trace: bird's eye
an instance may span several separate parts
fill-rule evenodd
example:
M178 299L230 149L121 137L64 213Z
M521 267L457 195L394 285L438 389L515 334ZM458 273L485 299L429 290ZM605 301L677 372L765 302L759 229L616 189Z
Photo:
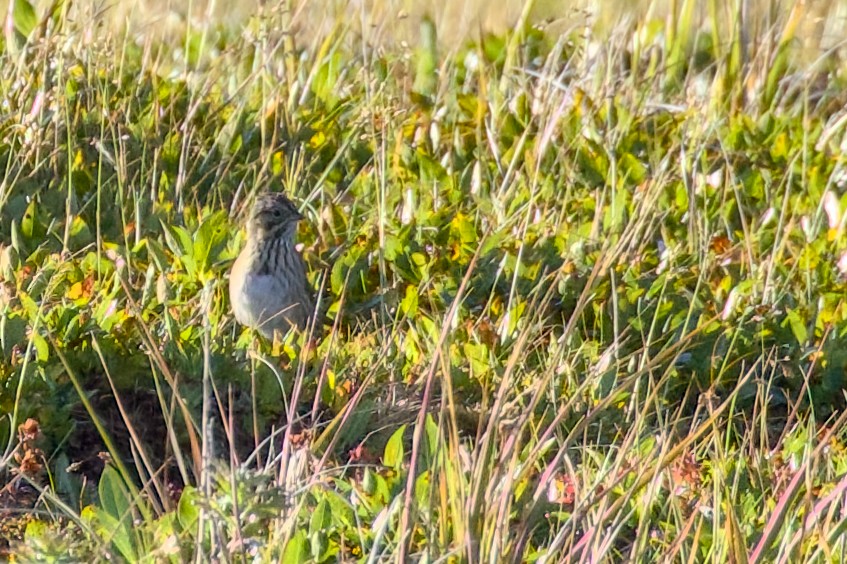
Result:
M280 218L281 214L280 210L274 210L273 215L278 218L279 216Z

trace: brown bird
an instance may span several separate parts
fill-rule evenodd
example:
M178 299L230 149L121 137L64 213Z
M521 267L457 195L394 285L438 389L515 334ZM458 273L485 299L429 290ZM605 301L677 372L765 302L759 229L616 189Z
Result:
M303 217L288 198L280 193L267 193L259 196L247 222L247 244L237 258L230 273L229 292L235 318L242 324L259 330L265 337L272 339L276 330L283 336L292 325L303 330L315 309L303 259L295 247L296 226Z

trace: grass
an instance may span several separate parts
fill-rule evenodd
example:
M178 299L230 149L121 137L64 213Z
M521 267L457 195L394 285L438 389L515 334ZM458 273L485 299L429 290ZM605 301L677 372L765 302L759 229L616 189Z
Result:
M3 39L4 76L0 78L0 411L0 501L4 553L20 561L354 560L545 561L555 560L828 561L844 559L845 424L847 199L844 195L844 61L840 48L824 46L809 59L808 14L773 3L753 15L716 0L701 15L695 2L674 3L667 17L651 9L601 30L585 24L560 33L519 20L511 30L451 44L425 19L415 45L378 44L366 31L333 19L321 34L286 33L300 24L296 10L268 9L239 28L225 25L189 26L177 39L93 28L66 3L37 9L18 0ZM225 276L245 237L238 225L256 193L286 189L307 216L299 234L323 314L310 330L270 344L233 322Z

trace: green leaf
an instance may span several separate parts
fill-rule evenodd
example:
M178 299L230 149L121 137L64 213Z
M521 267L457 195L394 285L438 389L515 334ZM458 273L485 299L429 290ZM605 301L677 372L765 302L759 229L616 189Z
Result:
M489 34L484 37L482 42L483 54L488 61L495 63L502 63L506 57L506 39L504 36L495 34Z
M131 529L127 523L121 521L108 512L100 508L95 508L95 512L96 518L100 526L97 529L100 536L105 540L109 541L122 556L129 562L134 562L138 560L137 552L134 547L133 540L130 534Z
M430 97L434 95L438 85L437 76L438 59L437 50L437 39L435 25L430 19L424 18L420 25L420 45L415 54L415 80L412 88L413 92L421 96Z
M24 37L28 38L33 30L37 26L38 20L33 6L28 0L13 0L12 17L15 29Z
M301 529L294 533L294 534L288 542L283 553L282 560L282 564L298 564L305 562L309 559L311 546L305 531Z
M132 534L132 514L131 509L132 497L119 473L111 466L107 465L102 473L98 487L101 508L98 509L97 514L98 519L103 526L104 538L110 539L120 553L129 560L133 561L137 559L137 552Z
M81 216L74 215L69 233L71 246L75 248L83 248L94 240L89 226Z
M221 244L226 240L227 232L225 223L227 216L225 210L220 210L203 220L195 235L192 247L193 251L193 257L199 270L204 272L209 266L209 259L214 250L219 252Z
M488 373L490 368L488 347L483 343L476 343L468 342L463 345L463 349L465 356L470 362L474 377L480 378Z
M359 263L359 260L362 255L363 251L361 247L355 246L346 250L344 254L337 260L333 266L331 274L331 286L334 295L340 295L344 287L345 280L348 276L348 272L352 271L349 275L352 284L356 280L358 273L362 267Z
M386 444L383 457L383 463L387 466L394 468L395 470L399 470L402 464L404 454L403 435L407 426L404 424L394 432Z
M313 535L328 528L331 524L331 519L330 508L326 498L322 498L315 509L311 516L309 531Z
M310 544L312 561L321 562L323 561L329 547L329 543L326 534L319 532L315 532L310 535Z
M27 208L21 221L21 233L26 239L31 240L35 238L40 238L43 234L39 232L37 216L37 206L35 200L32 200L27 207Z
M340 295L345 279L345 266L340 259L333 264L331 272L330 281L331 288L333 295Z
M391 493L392 489L389 485L385 477L379 474L374 473L374 500L377 502L372 509L374 511L378 511L388 503L391 501L392 497ZM392 477L393 482L397 482L400 476L400 472L395 472Z
M401 302L400 307L401 311L406 315L410 317L414 317L418 310L419 292L417 287L410 285L406 287L405 297Z
M386 260L392 263L403 250L403 243L396 235L387 234L385 240L383 247L383 254Z
M630 191L619 187L615 192L614 196L607 206L606 213L604 219L604 228L614 233L619 233L623 228L627 220L631 195Z
M131 497L119 473L111 466L107 465L102 473L98 487L101 507L108 513L117 519L128 518L130 510Z
M155 264L159 272L167 272L170 267L170 263L163 247L158 241L151 238L148 238L143 240L146 244L146 248L150 254L152 260Z
M25 535L25 539L42 539L46 540L53 534L48 527L47 523L45 521L37 520L31 520L26 524Z
M434 461L436 452L437 452L439 441L439 430L436 422L431 413L427 413L425 421L425 429L428 449L427 450L430 460L428 466L431 467Z
M333 107L338 99L338 80L343 64L342 58L340 53L334 53L326 57L316 73L312 85L312 90L316 97L329 107Z
M33 333L32 337L33 345L36 351L37 360L41 362L47 361L49 357L49 347L47 342L40 334Z
M376 478L373 472L370 468L365 468L365 470L362 479L362 489L366 494L371 495L375 494L376 488Z
M477 242L478 238L475 225L470 217L464 214L458 213L451 222L451 229L453 232L453 236L459 239L462 244L473 244Z
M17 220L13 219L11 222L10 229L11 246L19 256L26 255L26 248L22 240L22 231L18 224Z
M169 225L162 222L163 232L165 235L165 240L167 245L173 254L179 257L183 257L193 252L194 244L191 236L185 228L175 225Z
M619 165L628 180L636 184L641 183L645 178L647 171L645 166L634 156L630 153L624 153L619 160Z
M484 239L480 253L480 256L485 256L493 250L498 249L510 233L506 230L502 230L494 233Z
M185 530L192 530L199 517L200 509L197 504L198 498L197 492L194 487L189 485L184 488L180 497L177 509L178 516L181 527Z
M429 505L431 481L431 475L429 470L421 472L415 481L414 490L414 496L417 503L420 508L425 508Z
M805 321L797 311L789 308L787 311L787 316L783 326L787 323L790 327L793 334L799 344L805 344L808 338L808 334Z
M419 148L415 154L416 159L418 163L420 171L420 180L425 186L436 182L443 184L448 184L450 179L445 169L440 162L434 159Z
M356 526L356 519L354 510L349 501L332 489L328 489L323 492L326 500L330 507L332 516L335 521L347 526Z

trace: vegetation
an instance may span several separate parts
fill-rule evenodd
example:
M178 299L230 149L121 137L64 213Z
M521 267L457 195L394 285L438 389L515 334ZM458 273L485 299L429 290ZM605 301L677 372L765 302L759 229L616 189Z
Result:
M666 19L634 18L602 33L587 26L561 34L530 25L528 8L510 33L477 36L448 51L425 19L417 46L377 48L343 24L308 38L295 34L289 10L267 10L241 28L208 26L187 29L179 42L99 30L69 16L69 2L37 10L25 0L14 0L2 45L0 88L0 412L0 501L5 553L21 561L188 561L200 555L227 561L386 560L512 561L569 558L597 561L843 559L845 554L847 308L847 205L844 144L845 62L835 48L810 61L800 57L802 11L771 10L772 23L751 37L742 12L713 0L711 26L695 19L695 2L681 1ZM239 224L255 193L285 189L304 210L300 236L322 313L310 331L270 343L232 322L226 289L228 269L245 239Z

